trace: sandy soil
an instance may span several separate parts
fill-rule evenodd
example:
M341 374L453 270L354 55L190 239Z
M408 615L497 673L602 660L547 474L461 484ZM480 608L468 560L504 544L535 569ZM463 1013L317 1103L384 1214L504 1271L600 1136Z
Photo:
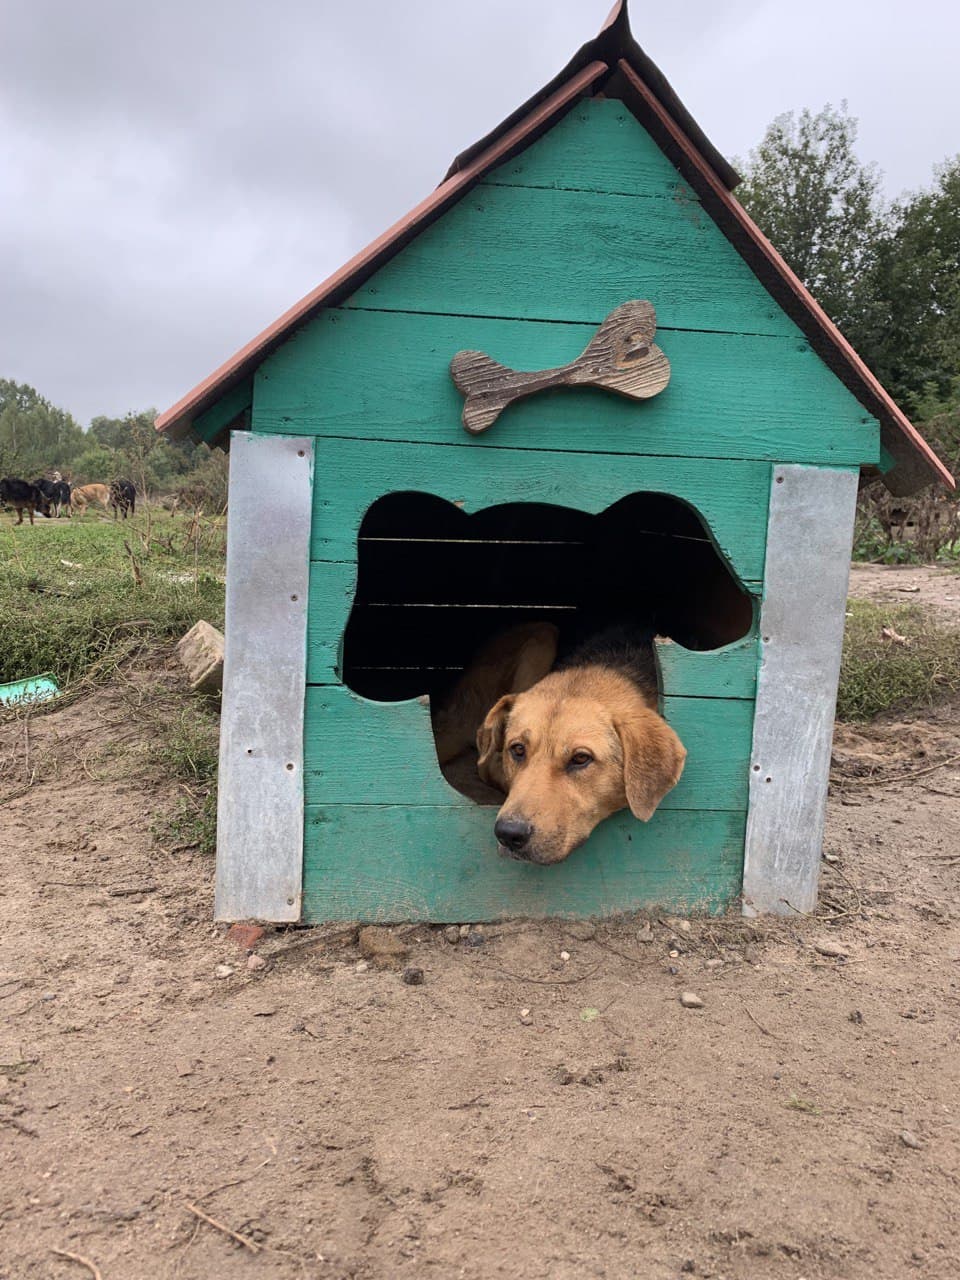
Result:
M397 931L425 981L407 986L397 970L362 958L351 930L269 931L256 945L262 968L210 921L212 866L189 849L159 848L155 835L179 790L158 776L149 709L183 688L171 663L95 692L56 713L0 727L0 1014L0 1276L5 1280L182 1280L404 1277L515 1277L773 1280L960 1276L960 766L960 720L960 707L840 735L818 918L616 922L491 924L452 944L438 928ZM920 585L923 599L960 594L960 579L934 571L855 571L854 590ZM699 994L703 1008L682 1007L683 991Z

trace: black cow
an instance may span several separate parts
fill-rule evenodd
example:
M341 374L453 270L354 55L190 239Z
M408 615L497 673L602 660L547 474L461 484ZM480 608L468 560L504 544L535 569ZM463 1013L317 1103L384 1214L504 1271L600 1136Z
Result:
M109 501L114 513L114 519L117 519L118 512L122 512L123 518L135 514L135 504L136 490L134 484L128 480L118 478L111 482Z
M38 511L46 517L50 518L50 504L42 490L32 483L16 478L5 478L0 481L0 502L13 508L18 514L17 525L22 524L24 511L28 512L31 526L34 522L34 510Z
M67 516L71 519L71 504L70 500L71 490L69 483L61 479L51 480L41 478L35 481L35 486L41 491L55 512L57 518L60 517L62 508L66 506Z

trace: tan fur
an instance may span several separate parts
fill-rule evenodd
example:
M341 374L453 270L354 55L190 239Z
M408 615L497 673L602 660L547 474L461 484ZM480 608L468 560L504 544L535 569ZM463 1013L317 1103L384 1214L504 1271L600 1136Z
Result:
M104 509L108 508L110 493L109 486L101 484L91 484L72 489L71 502L82 513L90 502L98 502Z
M527 822L534 828L521 857L540 864L560 862L585 841L601 820L628 806L637 818L647 821L665 795L680 778L687 753L674 732L656 712L656 691L640 691L630 679L614 669L593 665L550 673L526 692L502 696L488 713L477 734L479 772L483 780L508 794L497 818ZM587 753L589 760L578 768L572 761L576 753ZM524 759L518 762L510 750L523 748Z
M431 710L439 764L443 767L466 751L472 752L475 746L478 726L487 710L503 693L524 692L549 672L555 661L558 641L557 628L550 623L528 623L499 634L482 646L446 698Z

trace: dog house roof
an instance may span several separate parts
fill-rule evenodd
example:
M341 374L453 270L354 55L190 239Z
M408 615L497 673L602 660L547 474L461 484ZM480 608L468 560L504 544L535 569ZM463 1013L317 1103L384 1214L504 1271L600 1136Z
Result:
M582 46L563 70L495 129L457 156L440 185L422 202L276 320L157 419L156 428L178 438L190 432L201 415L219 405L214 440L239 424L250 401L250 380L257 367L296 330L323 308L338 305L460 198L490 169L504 162L548 131L581 96L601 94L621 100L650 134L695 191L706 210L781 307L799 327L822 360L880 423L882 444L890 464L881 476L891 492L903 496L937 480L953 489L952 475L730 192L741 179L700 129L660 70L637 44L630 31L626 0L618 0L598 36Z

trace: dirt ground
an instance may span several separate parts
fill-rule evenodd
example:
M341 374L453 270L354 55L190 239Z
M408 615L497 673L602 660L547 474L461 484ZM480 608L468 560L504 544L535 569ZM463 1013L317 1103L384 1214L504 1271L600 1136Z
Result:
M781 1280L960 1276L960 705L838 736L820 912L816 918L495 924L451 944L439 927L398 931L424 983L407 986L397 970L363 959L349 930L270 931L255 945L261 966L211 922L212 865L193 851L158 845L155 833L177 800L177 785L160 780L137 699L154 685L180 689L172 661L90 694L57 712L0 727L0 1152L0 1277L4 1280L169 1280L422 1277L505 1277ZM855 570L853 591L943 602L960 596L960 578L937 571ZM697 993L703 1008L684 1008L680 993Z

